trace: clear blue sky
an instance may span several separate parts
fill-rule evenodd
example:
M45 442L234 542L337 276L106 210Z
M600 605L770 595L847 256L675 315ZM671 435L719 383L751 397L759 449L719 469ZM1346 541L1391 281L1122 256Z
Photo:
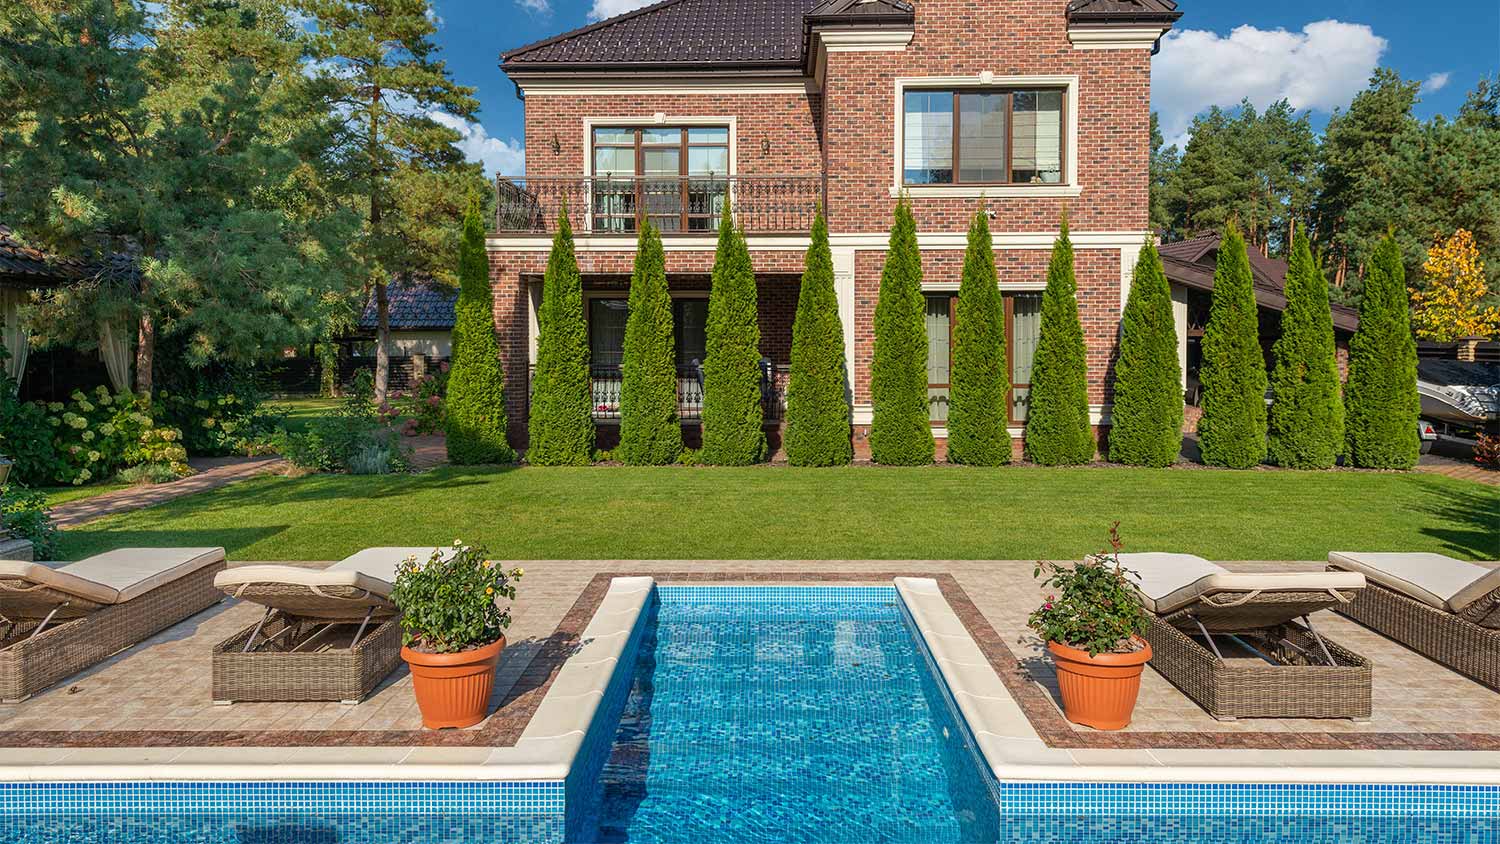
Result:
M1246 95L1261 106L1285 96L1311 112L1320 128L1333 107L1346 105L1376 65L1391 66L1405 78L1425 81L1419 115L1452 114L1481 75L1500 73L1500 3L1495 0L1261 0L1252 4L1219 0L1178 0L1185 16L1154 62L1154 107L1161 111L1168 140L1181 140L1191 115L1211 104L1233 105ZM469 157L487 162L487 169L519 174L523 111L512 84L497 70L499 52L583 25L599 14L610 14L644 4L634 0L434 0L441 23L437 38L456 81L477 87L483 110L462 145Z

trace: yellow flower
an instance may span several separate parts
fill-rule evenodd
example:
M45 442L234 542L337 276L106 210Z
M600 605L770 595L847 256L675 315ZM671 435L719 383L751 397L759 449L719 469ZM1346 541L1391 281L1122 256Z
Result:
M491 585L491 587L486 587L486 595L493 595L494 591L494 589Z

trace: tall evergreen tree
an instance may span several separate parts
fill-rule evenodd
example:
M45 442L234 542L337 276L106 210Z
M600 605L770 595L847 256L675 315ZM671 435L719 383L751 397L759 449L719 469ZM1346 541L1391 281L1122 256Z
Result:
M1267 454L1272 463L1289 468L1319 469L1333 467L1344 447L1344 412L1327 284L1315 265L1305 231L1297 227L1285 287L1287 305L1281 316L1281 333L1273 347L1274 366L1271 378L1273 402L1269 412Z
M1086 347L1078 311L1074 258L1067 217L1063 216L1059 237L1054 244L1041 306L1039 341L1034 355L1028 416L1025 432L1025 449L1029 460L1044 465L1073 465L1086 463L1093 459L1097 447L1090 426L1088 397Z
M665 262L660 233L648 220L641 227L629 294L627 323L623 342L620 437L617 453L622 462L632 465L663 465L676 462L684 449L678 409L676 359L672 305L665 273Z
M851 414L847 389L847 374L842 323L840 319L826 222L820 209L814 220L800 288L793 330L790 379L787 390L784 447L790 466L844 466L852 461Z
M709 464L737 466L755 464L765 459L767 445L763 428L757 292L753 265L742 233L733 222L730 205L726 201L721 217L712 276L706 331L706 358L703 364L704 388L702 415L702 459Z
M1210 465L1246 469L1264 461L1267 453L1266 437L1267 415L1265 401L1267 375L1258 333L1258 316L1250 265L1244 241L1236 225L1231 222L1225 229L1218 252L1209 319L1202 340L1202 416L1197 427L1203 460Z
M1347 452L1350 463L1361 468L1408 469L1416 464L1421 446L1417 427L1421 401L1417 391L1417 357L1411 328L1402 253L1394 235L1389 233L1374 250L1359 307L1359 325L1351 341L1345 399L1347 414Z
M538 316L537 358L533 380L526 461L534 465L582 465L590 462L594 443L593 400L581 281L567 209L561 209L544 277L543 299Z
M921 292L922 270L915 223L907 196L903 195L896 205L877 301L874 325L875 334L870 388L874 414L869 439L872 458L876 463L891 465L918 465L932 462L935 448L930 422L925 315L925 301Z
M1181 450L1184 407L1178 345L1169 284L1154 242L1148 239L1138 258L1123 316L1119 352L1115 367L1114 400L1108 446L1111 461L1132 465L1163 467L1175 462Z
M333 115L339 119L343 136L342 152L353 203L364 215L364 227L348 246L360 261L366 290L373 291L377 316L375 396L384 402L388 387L390 336L387 285L393 277L430 273L452 259L440 232L452 229L451 218L434 220L424 213L424 205L401 202L402 197L423 191L419 183L455 172L476 172L453 145L461 136L451 125L471 118L479 107L472 87L455 85L433 39L437 26L430 0L297 0L317 27L313 52L318 80L336 91Z
M477 203L471 203L463 221L462 251L459 260L460 294L455 306L455 323L452 335L452 359L447 388L446 445L449 462L458 465L508 463L516 458L508 444L504 378L495 334L493 296L489 281L484 228Z
M993 256L993 243L988 224L988 216L982 202L970 222L954 327L955 342L948 427L948 461L986 467L1008 463L1011 456L1008 398L1010 384L1005 348L1004 311Z

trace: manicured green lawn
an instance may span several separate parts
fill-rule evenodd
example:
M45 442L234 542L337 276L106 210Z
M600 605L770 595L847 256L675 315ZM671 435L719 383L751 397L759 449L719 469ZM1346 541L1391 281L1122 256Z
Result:
M310 397L303 398L275 400L268 402L268 409L279 414L284 414L285 426L289 432L298 433L303 432L314 419L331 414L338 405L341 399L333 398Z
M1322 560L1330 549L1437 551L1472 560L1500 558L1500 489L1432 475L1337 472L1007 468L994 470L946 468L801 470L767 467L737 469L597 467L593 468L443 469L416 476L263 477L65 531L61 545L70 557L128 545L224 545L235 560L336 560L364 546L481 543L502 558L977 559L1073 558L1103 548L1110 522L1117 519L1127 550L1174 550L1225 560Z
M47 506L51 507L68 502L82 500L129 487L129 484L115 481L106 481L98 483L75 486L71 485L61 486L41 487L40 489L47 497Z

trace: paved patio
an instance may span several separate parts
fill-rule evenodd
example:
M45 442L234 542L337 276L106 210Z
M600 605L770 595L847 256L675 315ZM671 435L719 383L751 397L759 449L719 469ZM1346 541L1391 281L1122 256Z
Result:
M1113 748L1226 747L1253 748L1473 749L1500 750L1500 695L1422 658L1348 620L1326 613L1316 620L1325 634L1371 659L1375 665L1373 718L1368 722L1257 719L1222 723L1211 718L1153 671L1147 670L1134 725L1125 733L1101 733L1067 724L1057 710L1052 666L1023 621L1042 596L1031 577L1033 562L920 561L910 562L869 561L745 562L542 561L525 563L526 572L488 721L467 731L422 731L405 670L401 668L367 700L359 705L254 703L214 706L209 699L210 647L258 618L258 608L229 600L26 702L0 706L0 745L9 747L276 746L385 746L504 747L515 742L614 574L651 574L661 581L888 583L896 575L934 576L1042 737L1053 746ZM1229 566L1242 571L1322 568L1318 563L1242 563Z

